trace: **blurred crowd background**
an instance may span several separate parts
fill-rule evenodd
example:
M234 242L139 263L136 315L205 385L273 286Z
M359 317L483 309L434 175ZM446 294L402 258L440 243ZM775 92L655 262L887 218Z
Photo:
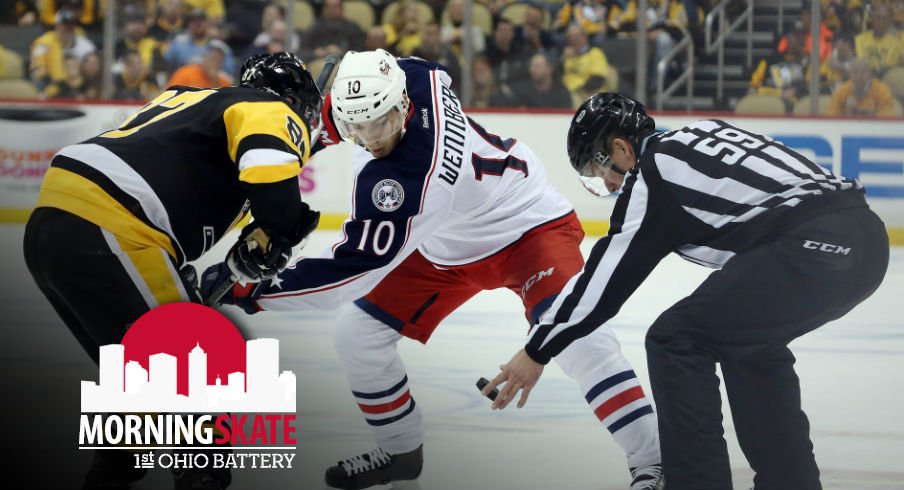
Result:
M316 77L326 55L383 48L398 56L416 56L445 64L468 107L573 109L592 92L614 89L644 100L658 109L725 110L743 113L808 113L815 106L820 114L843 116L900 116L904 92L904 0L821 0L818 5L819 25L814 29L811 3L798 0L599 0L584 1L436 0L118 0L108 9L107 0L0 0L0 99L150 100L170 85L217 87L235 83L242 60L250 54L288 50L306 60ZM112 47L112 54L102 55L105 42ZM815 45L819 56L810 56Z

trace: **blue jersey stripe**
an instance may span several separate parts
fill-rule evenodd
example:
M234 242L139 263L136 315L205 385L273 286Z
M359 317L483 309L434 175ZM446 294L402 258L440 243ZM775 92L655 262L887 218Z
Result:
M625 426L645 415L651 414L655 413L650 405L645 405L627 414L608 426L607 429L613 434Z
M636 373L632 370L627 370L609 377L600 382L588 391L585 397L586 401L590 403L603 392L616 385L629 379L636 378Z
M378 399L388 397L396 393L404 387L408 381L407 374L398 384L387 390L376 392L369 393L363 392L352 391L353 395L358 398L371 400L374 399Z

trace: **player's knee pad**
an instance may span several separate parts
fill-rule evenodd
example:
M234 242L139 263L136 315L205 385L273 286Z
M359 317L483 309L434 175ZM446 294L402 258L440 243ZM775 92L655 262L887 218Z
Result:
M363 369L371 369L370 363L385 363L385 358L397 355L395 348L396 344L401 335L354 305L349 305L342 309L336 321L333 331L333 339L335 350L348 369L357 366Z

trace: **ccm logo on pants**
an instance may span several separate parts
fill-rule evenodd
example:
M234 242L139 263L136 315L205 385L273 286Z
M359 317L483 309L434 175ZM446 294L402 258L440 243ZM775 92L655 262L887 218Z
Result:
M843 247L836 245L831 244L805 240L803 247L809 249L818 250L830 253L848 255L852 249L849 247Z

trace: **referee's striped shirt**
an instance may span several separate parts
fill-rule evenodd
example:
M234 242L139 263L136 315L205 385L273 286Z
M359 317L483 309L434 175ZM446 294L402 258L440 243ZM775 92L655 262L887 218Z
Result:
M766 241L810 217L840 209L866 206L863 189L859 182L836 176L771 138L746 131L720 120L702 120L678 130L651 135L642 143L640 162L629 173L611 216L609 234L596 243L583 270L571 279L549 309L531 330L526 349L535 361L546 363L576 339L588 334L614 316L623 304L662 259L672 251L690 261L713 268L720 268L735 255Z

